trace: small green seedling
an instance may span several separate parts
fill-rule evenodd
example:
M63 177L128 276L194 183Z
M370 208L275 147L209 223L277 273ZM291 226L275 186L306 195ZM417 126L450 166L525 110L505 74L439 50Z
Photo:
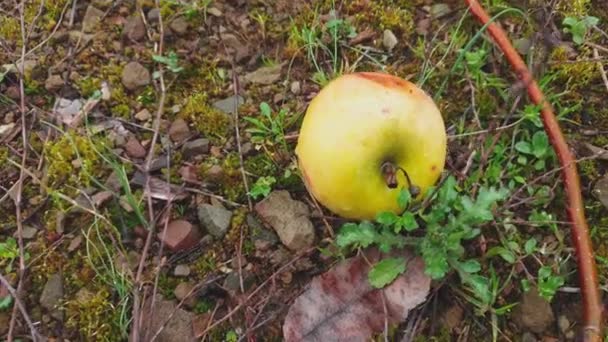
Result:
M599 23L599 19L596 17L590 16L586 16L580 19L572 17L567 17L563 20L562 24L565 26L563 30L566 33L571 33L573 41L575 44L579 45L583 44L586 35L589 28L595 26Z

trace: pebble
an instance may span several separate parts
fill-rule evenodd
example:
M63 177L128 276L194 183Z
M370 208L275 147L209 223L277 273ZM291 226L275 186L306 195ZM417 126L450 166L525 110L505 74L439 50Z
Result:
M177 142L175 143L180 143L187 139L190 135L190 131L188 125L185 120L179 118L174 120L171 125L169 129L169 135L172 141Z
M137 62L132 61L128 63L122 70L121 79L122 82L125 87L130 90L135 90L146 85L150 84L150 72L144 66Z
M207 204L202 204L198 209L198 217L200 221L205 227L210 234L214 237L219 239L223 237L227 232L230 227L231 221L233 214L232 212L222 207L214 206Z
M386 29L383 33L383 45L388 51L392 51L397 44L398 42L397 38L394 33L390 30Z
M171 251L176 252L190 248L196 245L201 237L197 227L196 227L189 222L184 220L176 220L169 223L167 227L166 234L163 240L163 231L160 231L157 236Z
M180 277L185 277L189 275L190 275L190 267L187 265L180 264L176 266L174 270L174 275Z

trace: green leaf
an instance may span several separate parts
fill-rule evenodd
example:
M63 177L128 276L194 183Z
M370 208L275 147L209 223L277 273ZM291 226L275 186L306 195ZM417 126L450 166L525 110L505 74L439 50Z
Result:
M387 258L382 260L376 264L368 274L368 279L371 285L376 288L382 288L393 281L401 274L406 270L405 258L396 257L398 258Z
M470 274L479 272L481 270L481 266L479 262L475 260L471 259L463 262L460 262L459 265L462 271Z
M336 243L339 247L343 248L352 245L363 247L367 247L375 242L377 235L378 235L374 227L370 222L364 221L358 225L353 223L348 223L343 225L337 237Z
M535 157L540 158L542 157L548 152L549 144L548 138L545 132L541 131L537 131L533 136L532 145L533 149L533 153Z
M409 232L414 230L418 228L419 226L417 222L413 213L409 212L405 212L401 217L399 220L397 225L395 225L395 233L399 233L400 232L402 228Z
M544 160L537 160L534 164L534 165L535 170L542 170L544 169L546 164Z
M407 208L411 201L411 194L407 189L403 188L400 191L397 199L399 207L403 209Z
M440 279L444 277L448 270L449 266L447 260L447 256L444 251L439 250L430 248L423 248L423 257L425 264L425 273L433 279Z
M11 306L12 302L12 297L9 295L5 297L0 299L0 311L8 309Z
M271 108L268 103L264 102L263 101L260 105L260 110L261 114L269 118L271 117L271 112L272 112Z
M536 249L537 244L537 240L533 238L529 238L531 239L527 240L524 246L525 253L528 255L533 253Z
M528 154L532 154L532 147L529 142L524 141L520 141L515 144L515 149L520 152L523 153Z
M392 212L382 212L377 215L376 220L379 223L386 226L390 226L396 223L399 218L397 215Z
M276 179L271 176L266 177L260 177L252 187L249 194L252 198L256 199L261 196L264 197L268 196L272 189L272 185L276 183Z
M513 252L501 246L497 246L490 248L487 252L486 256L489 257L497 255L501 256L506 262L511 263L511 264L515 262L516 258Z

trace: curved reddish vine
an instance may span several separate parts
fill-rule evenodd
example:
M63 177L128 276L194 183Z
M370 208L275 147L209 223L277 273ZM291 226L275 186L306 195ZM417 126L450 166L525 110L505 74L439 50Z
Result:
M573 156L565 140L550 103L545 100L545 96L532 76L523 60L510 42L506 34L501 27L494 23L490 23L490 17L477 0L465 0L474 15L483 25L487 25L487 30L504 55L519 78L526 85L530 99L536 104L541 106L541 116L543 120L545 130L551 142L560 162L567 198L567 209L571 225L571 234L577 257L579 279L583 302L584 336L584 341L600 341L602 312L596 265L584 211L579 178Z

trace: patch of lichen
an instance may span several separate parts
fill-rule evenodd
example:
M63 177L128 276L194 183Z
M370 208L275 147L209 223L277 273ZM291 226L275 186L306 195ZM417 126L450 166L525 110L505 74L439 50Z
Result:
M46 151L44 156L47 167L48 185L52 189L57 189L60 187L69 188L71 187L75 189L90 186L92 177L100 178L104 171L101 167L101 158L97 151L103 151L107 145L106 140L100 137L96 137L94 142L87 137L81 135L73 131L68 131L56 140L47 142ZM73 190L68 192L73 194Z
M591 2L591 0L560 0L556 5L556 10L560 13L565 17L574 17L579 18L588 15L589 10Z
M112 301L112 294L106 287L99 287L94 290L81 292L81 298L74 298L69 300L65 303L66 317L66 327L72 329L76 329L80 334L82 338L89 338L95 335L95 340L102 341L121 341L126 337L125 333L117 323L120 321L121 310L116 308L115 304Z
M593 56L593 52L591 48L587 46L580 47L576 57L573 61L569 57L569 50L564 46L558 46L551 52L550 57L551 65L550 72L554 73L556 78L555 82L565 84L565 88L571 91L580 91L588 88L591 83L595 81L600 77L597 68L597 63L592 61Z
M194 93L188 98L184 107L180 113L179 116L188 121L193 125L196 130L213 142L217 143L225 140L229 133L231 121L229 116L213 107L208 104L207 94L203 93Z

